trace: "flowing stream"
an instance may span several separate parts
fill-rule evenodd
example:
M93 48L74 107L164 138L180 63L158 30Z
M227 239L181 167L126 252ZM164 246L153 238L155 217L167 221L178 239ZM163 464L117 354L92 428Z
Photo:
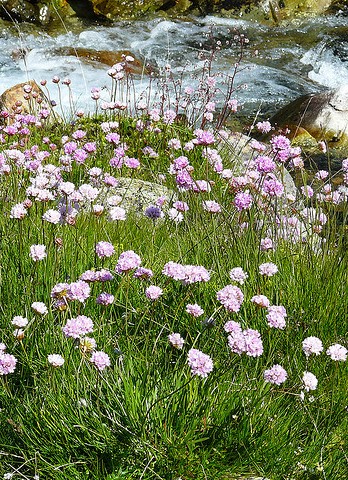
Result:
M322 16L322 17L297 20L286 25L270 27L241 19L230 19L214 17L194 18L184 21L159 18L146 21L122 22L107 26L76 24L71 28L67 25L55 34L28 30L20 25L16 28L2 27L0 31L0 90L3 91L14 84L34 79L38 82L42 79L47 79L52 98L57 99L57 87L50 81L54 75L71 78L74 108L93 109L94 104L90 97L91 87L110 88L111 82L107 74L108 66L91 62L87 63L72 55L64 54L63 48L68 47L110 51L128 50L146 63L162 67L170 63L173 73L179 74L184 69L184 81L190 84L192 71L200 66L199 52L209 47L210 40L207 35L212 25L215 39L220 42L221 48L214 67L217 71L232 72L236 61L235 51L230 42L237 29L249 39L248 47L235 80L236 91L235 96L242 105L246 117L260 111L264 117L273 113L282 105L305 93L314 92L348 83L348 18L343 16ZM148 79L139 77L136 81L136 90L144 89ZM70 104L67 89L62 88L62 101L65 108Z

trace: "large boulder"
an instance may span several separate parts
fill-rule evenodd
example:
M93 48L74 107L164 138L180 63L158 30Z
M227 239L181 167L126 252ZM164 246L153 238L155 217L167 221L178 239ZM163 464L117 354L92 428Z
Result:
M335 90L330 90L322 93L310 94L300 97L284 107L275 114L269 121L274 125L281 128L288 128L291 132L292 136L304 135L306 132L317 141L325 141L331 148L348 148L348 85L343 85Z

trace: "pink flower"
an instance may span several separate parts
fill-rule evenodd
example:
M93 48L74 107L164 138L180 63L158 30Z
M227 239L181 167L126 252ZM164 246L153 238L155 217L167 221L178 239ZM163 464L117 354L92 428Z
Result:
M329 357L333 360L338 361L346 361L347 357L347 349L341 345L339 344L333 344L328 348L326 352Z
M242 285L248 277L248 275L246 272L245 273L241 267L236 267L232 269L231 269L229 273L229 275L232 281L236 282Z
M66 325L61 328L66 337L78 338L87 334L88 333L92 332L94 327L93 322L90 318L83 315L80 315L75 318L68 319Z
M232 320L225 323L224 328L225 332L230 333L242 333L242 330L241 325L239 322L233 321Z
M148 299L152 300L156 300L163 294L163 290L160 287L152 285L147 288L146 289L145 294Z
M305 390L308 392L311 390L316 390L318 382L318 381L315 375L310 372L306 372L308 371L304 372L303 377L302 379Z
M91 291L90 287L87 283L82 280L77 281L70 284L67 292L67 296L69 300L77 300L81 302L82 304L88 298L89 298Z
M213 134L211 132L200 129L196 129L194 132L195 136L196 134L196 139L193 140L193 142L199 145L209 145L214 143L215 142L215 138Z
M217 298L224 306L228 311L233 312L238 312L244 299L244 296L242 292L238 287L231 285L227 285L222 289L217 292Z
M265 263L260 265L259 268L259 273L262 275L270 277L274 275L278 272L278 268L274 263L268 262L270 263Z
M21 220L22 219L26 216L28 212L23 203L20 203L13 206L10 213L10 218L15 219Z
M107 367L111 365L110 359L108 355L105 352L101 351L96 351L92 353L90 360L97 368L100 371L102 371Z
M219 213L221 212L221 208L220 204L212 200L207 200L202 202L204 210L211 213Z
M213 370L213 364L212 360L209 356L198 350L192 348L188 353L188 364L191 369L192 375L197 375L203 378L207 377L209 373Z
M113 207L109 210L109 220L112 221L122 221L126 220L126 212L124 208L117 206Z
M63 365L64 363L64 359L61 355L57 354L52 354L48 355L48 362L54 367L59 367Z
M244 191L246 192L241 192L237 193L234 199L234 204L238 211L246 210L250 208L253 202L253 198L249 191Z
M262 295L256 295L251 298L251 302L255 303L256 305L260 307L267 308L270 306L270 302L268 298L266 296Z
M322 341L318 338L314 336L310 336L305 339L302 343L302 347L304 352L307 357L311 355L312 354L319 355L323 350L323 346Z
M40 245L32 245L30 248L30 257L36 262L42 260L47 257L46 249L46 245L42 245L38 244Z
M268 313L266 316L269 326L274 328L283 329L286 327L286 323L285 319L287 316L286 309L282 306L269 306L268 309Z
M115 269L117 273L122 274L122 273L126 273L139 267L141 263L141 259L139 255L138 255L133 251L132 250L128 251L122 252L119 258Z
M140 268L137 268L133 275L134 278L137 278L143 280L151 278L153 275L153 273L151 269L149 269L142 267L138 267Z
M24 317L20 316L15 316L12 321L11 323L15 326L19 328L21 328L26 327L28 323L28 319Z
M273 384L280 385L286 381L288 375L287 374L286 370L281 366L277 364L272 367L264 372L264 379L265 381Z
M182 349L184 344L184 340L179 333L173 333L168 336L168 339L171 345L175 348L180 350Z
M273 249L274 245L273 246L273 242L271 238L266 237L266 238L261 239L260 244L260 249L261 251L265 251Z
M203 315L204 311L198 304L187 304L186 307L186 312L193 316L194 317L198 318L199 316Z
M283 184L276 179L274 178L269 178L271 179L267 179L263 182L262 189L263 193L271 197L278 197L282 196L284 192L284 188Z
M104 258L112 256L115 252L113 245L110 243L105 241L101 241L96 244L96 248L95 248L97 256L100 258Z
M3 353L3 351L0 351L0 375L6 375L15 371L17 360L14 356L9 354Z
M268 121L264 121L262 122L258 122L256 125L257 129L262 133L264 134L269 133L272 129L271 123Z
M114 296L111 294L104 292L103 292L97 297L96 302L96 303L104 306L108 306L112 304L114 301Z

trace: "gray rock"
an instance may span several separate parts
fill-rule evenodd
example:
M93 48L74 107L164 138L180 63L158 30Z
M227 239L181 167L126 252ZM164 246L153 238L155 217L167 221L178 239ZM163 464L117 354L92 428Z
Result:
M112 194L122 196L122 203L119 205L127 211L131 210L139 213L143 213L145 209L151 205L156 205L156 202L159 197L166 197L167 201L166 202L167 205L177 198L176 197L175 193L171 190L164 186L159 184L132 178L122 177L118 179L118 185L112 189Z
M281 127L289 127L293 134L302 134L304 130L317 140L326 140L330 146L336 147L341 146L348 146L348 85L343 85L335 90L331 90L321 93L302 96L284 107L270 119L271 124Z

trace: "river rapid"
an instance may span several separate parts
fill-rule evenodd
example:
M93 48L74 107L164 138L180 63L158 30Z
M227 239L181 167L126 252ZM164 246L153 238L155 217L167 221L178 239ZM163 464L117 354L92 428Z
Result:
M50 34L21 25L10 27L2 26L0 30L0 90L3 91L15 84L32 79L38 81L46 78L51 97L58 101L57 86L50 82L53 76L70 77L73 99L69 98L68 89L62 85L60 102L67 111L71 109L71 99L75 110L93 111L95 104L89 93L93 87L101 87L106 100L112 82L107 74L108 66L91 62L87 63L72 55L66 55L61 49L68 47L111 51L126 50L159 70L169 64L174 75L182 75L184 83L191 85L194 80L192 76L202 65L198 52L209 50L212 40L206 35L212 29L215 40L219 42L220 49L213 66L214 72L232 73L236 62L236 49L230 44L237 30L250 40L235 79L235 97L243 107L242 113L249 118L257 114L265 119L285 104L303 94L321 91L327 88L335 88L348 83L348 18L343 16L326 16L296 20L279 26L268 26L241 19L210 17L173 20L158 18L145 21L119 22L108 26L88 25L76 22L72 26L63 23L60 31ZM139 93L146 88L148 77L136 77L135 88Z

